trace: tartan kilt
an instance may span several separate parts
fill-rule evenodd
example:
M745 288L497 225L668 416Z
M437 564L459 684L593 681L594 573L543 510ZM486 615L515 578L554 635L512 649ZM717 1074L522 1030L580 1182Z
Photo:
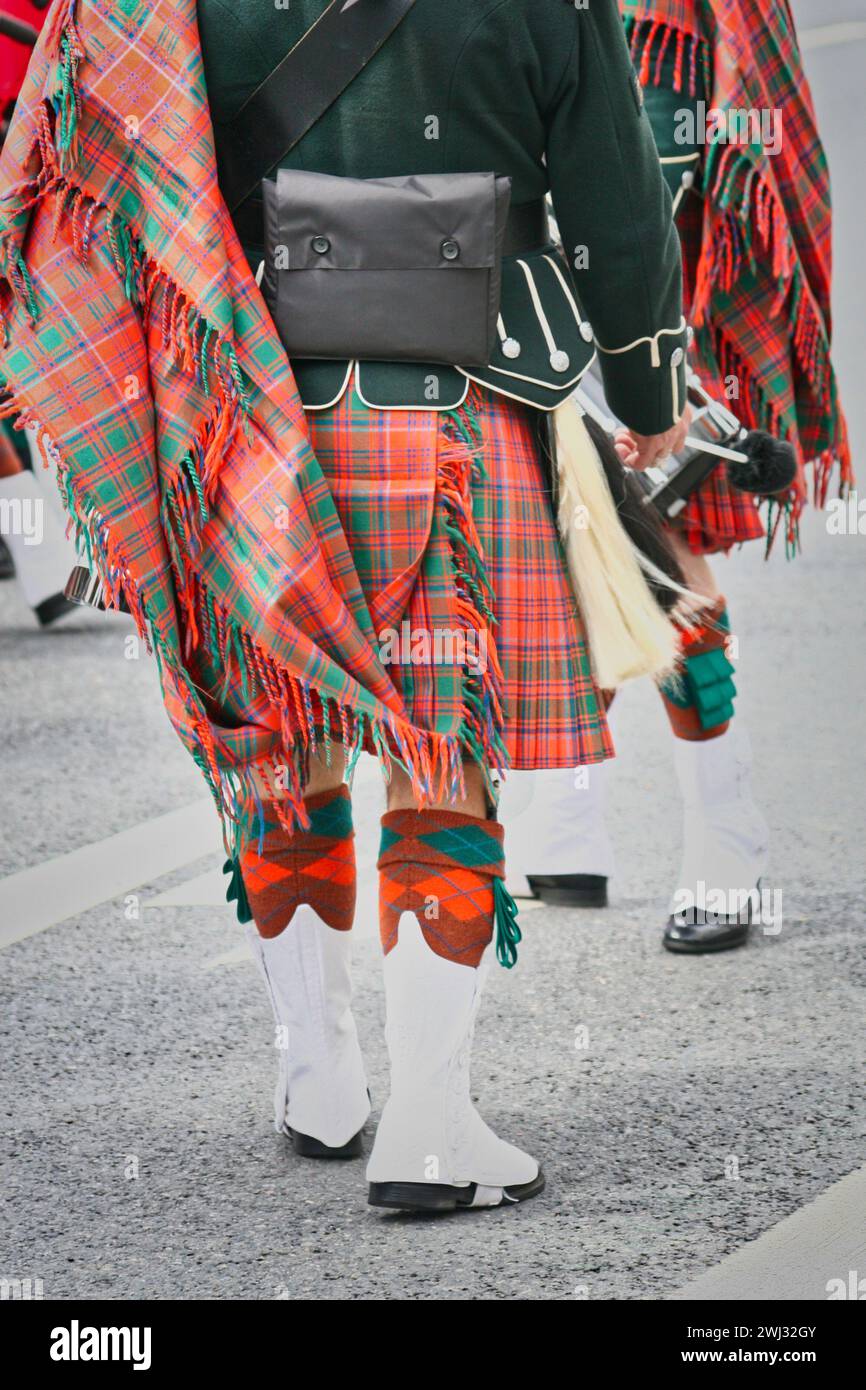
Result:
M765 528L757 506L752 496L738 491L729 484L723 468L718 468L692 495L676 524L682 531L689 549L695 554L709 554L728 551L735 545L765 537Z
M693 554L709 554L728 551L735 545L765 537L765 527L757 505L752 497L730 487L724 467L719 467L692 495L676 524ZM703 201L694 196L683 201L678 220L683 258L686 311L688 316L701 252L703 232ZM732 403L725 399L724 384L715 368L702 360L693 344L692 363L709 391L730 408ZM751 428L753 423L744 421Z
M550 490L538 444L536 410L475 386L469 398L482 443L472 481L472 511L491 593L494 641L503 676L504 739L510 766L516 769L563 768L601 761L614 755L603 704L591 671L585 632L570 585L554 519ZM442 458L455 449L447 412L372 408L350 388L335 406L307 414L313 449L328 483L378 639L387 631L434 632L454 622L456 579L445 510L437 486ZM427 731L448 727L462 698L462 671L450 663L393 663L388 671L401 692L413 724Z

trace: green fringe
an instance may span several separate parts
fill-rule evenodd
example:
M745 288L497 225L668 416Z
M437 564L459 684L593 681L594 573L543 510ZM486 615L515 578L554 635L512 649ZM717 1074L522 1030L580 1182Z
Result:
M77 73L79 54L69 32L63 34L60 41L61 61L58 73L59 88L56 94L58 121L57 146L60 156L60 172L67 173L74 163L74 154L78 131L78 108Z
M237 919L240 924L244 925L252 921L252 914L238 859L230 859L223 864L223 873L231 876L226 889L226 899L228 903L235 902Z
M507 889L502 878L497 877L493 880L496 938L496 953L499 964L507 969L513 968L518 959L517 947L523 938L518 922L518 908L514 899Z
M24 287L27 310L31 319L35 321L39 318L39 307L30 273L21 250L16 248L11 253L11 258L18 273L21 277Z

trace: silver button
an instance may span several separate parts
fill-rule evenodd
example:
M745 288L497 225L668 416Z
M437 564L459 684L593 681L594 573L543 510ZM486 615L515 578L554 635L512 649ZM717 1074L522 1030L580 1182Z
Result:
M520 356L522 349L520 342L512 337L507 337L502 344L502 351L504 356L509 359L515 359Z
M593 341L593 331L591 325L585 321L580 324L579 332L584 341L589 342Z
M311 244L314 251L318 254L326 254L331 248L331 244L328 238L322 235L317 235L312 240Z
M682 173L681 184L684 189L688 189L693 186L695 177L693 171L686 171Z
M459 244L454 239L445 239L441 244L441 254L447 260L454 260L458 258L460 254Z
M683 350L681 347L677 347L671 355L670 362L673 367L678 367L683 363L685 355Z
M550 356L550 364L553 370L559 373L567 371L570 365L570 359L568 354L562 350L556 350Z

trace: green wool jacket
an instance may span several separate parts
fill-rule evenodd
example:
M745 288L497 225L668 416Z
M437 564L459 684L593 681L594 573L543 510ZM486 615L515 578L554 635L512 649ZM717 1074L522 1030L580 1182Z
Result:
M685 399L681 261L671 202L614 0L428 0L419 0L376 56L284 160L284 166L358 178L490 170L512 178L512 206L551 195L561 246L548 245L504 261L498 340L488 368L471 372L482 384L544 409L552 409L572 391L598 349L610 410L632 428L646 434L668 429L679 416ZM324 0L199 0L198 11L206 79L217 144L231 139L231 117L326 7ZM292 361L306 408L325 407L338 399L352 377L363 399L375 406L450 408L466 394L469 372L433 364ZM252 266L262 259L262 246L245 244Z

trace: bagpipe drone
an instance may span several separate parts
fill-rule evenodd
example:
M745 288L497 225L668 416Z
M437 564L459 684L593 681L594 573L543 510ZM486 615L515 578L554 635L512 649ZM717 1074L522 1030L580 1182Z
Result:
M687 396L693 412L688 435L683 450L643 472L632 472L643 495L643 504L652 506L666 522L673 522L685 508L691 495L720 467L725 468L730 485L737 490L757 497L768 498L786 491L795 480L797 469L795 453L792 445L761 430L747 430L730 410L709 394L695 372L687 366ZM620 422L612 416L605 400L600 370L596 359L575 393L580 408L608 434L620 427Z

